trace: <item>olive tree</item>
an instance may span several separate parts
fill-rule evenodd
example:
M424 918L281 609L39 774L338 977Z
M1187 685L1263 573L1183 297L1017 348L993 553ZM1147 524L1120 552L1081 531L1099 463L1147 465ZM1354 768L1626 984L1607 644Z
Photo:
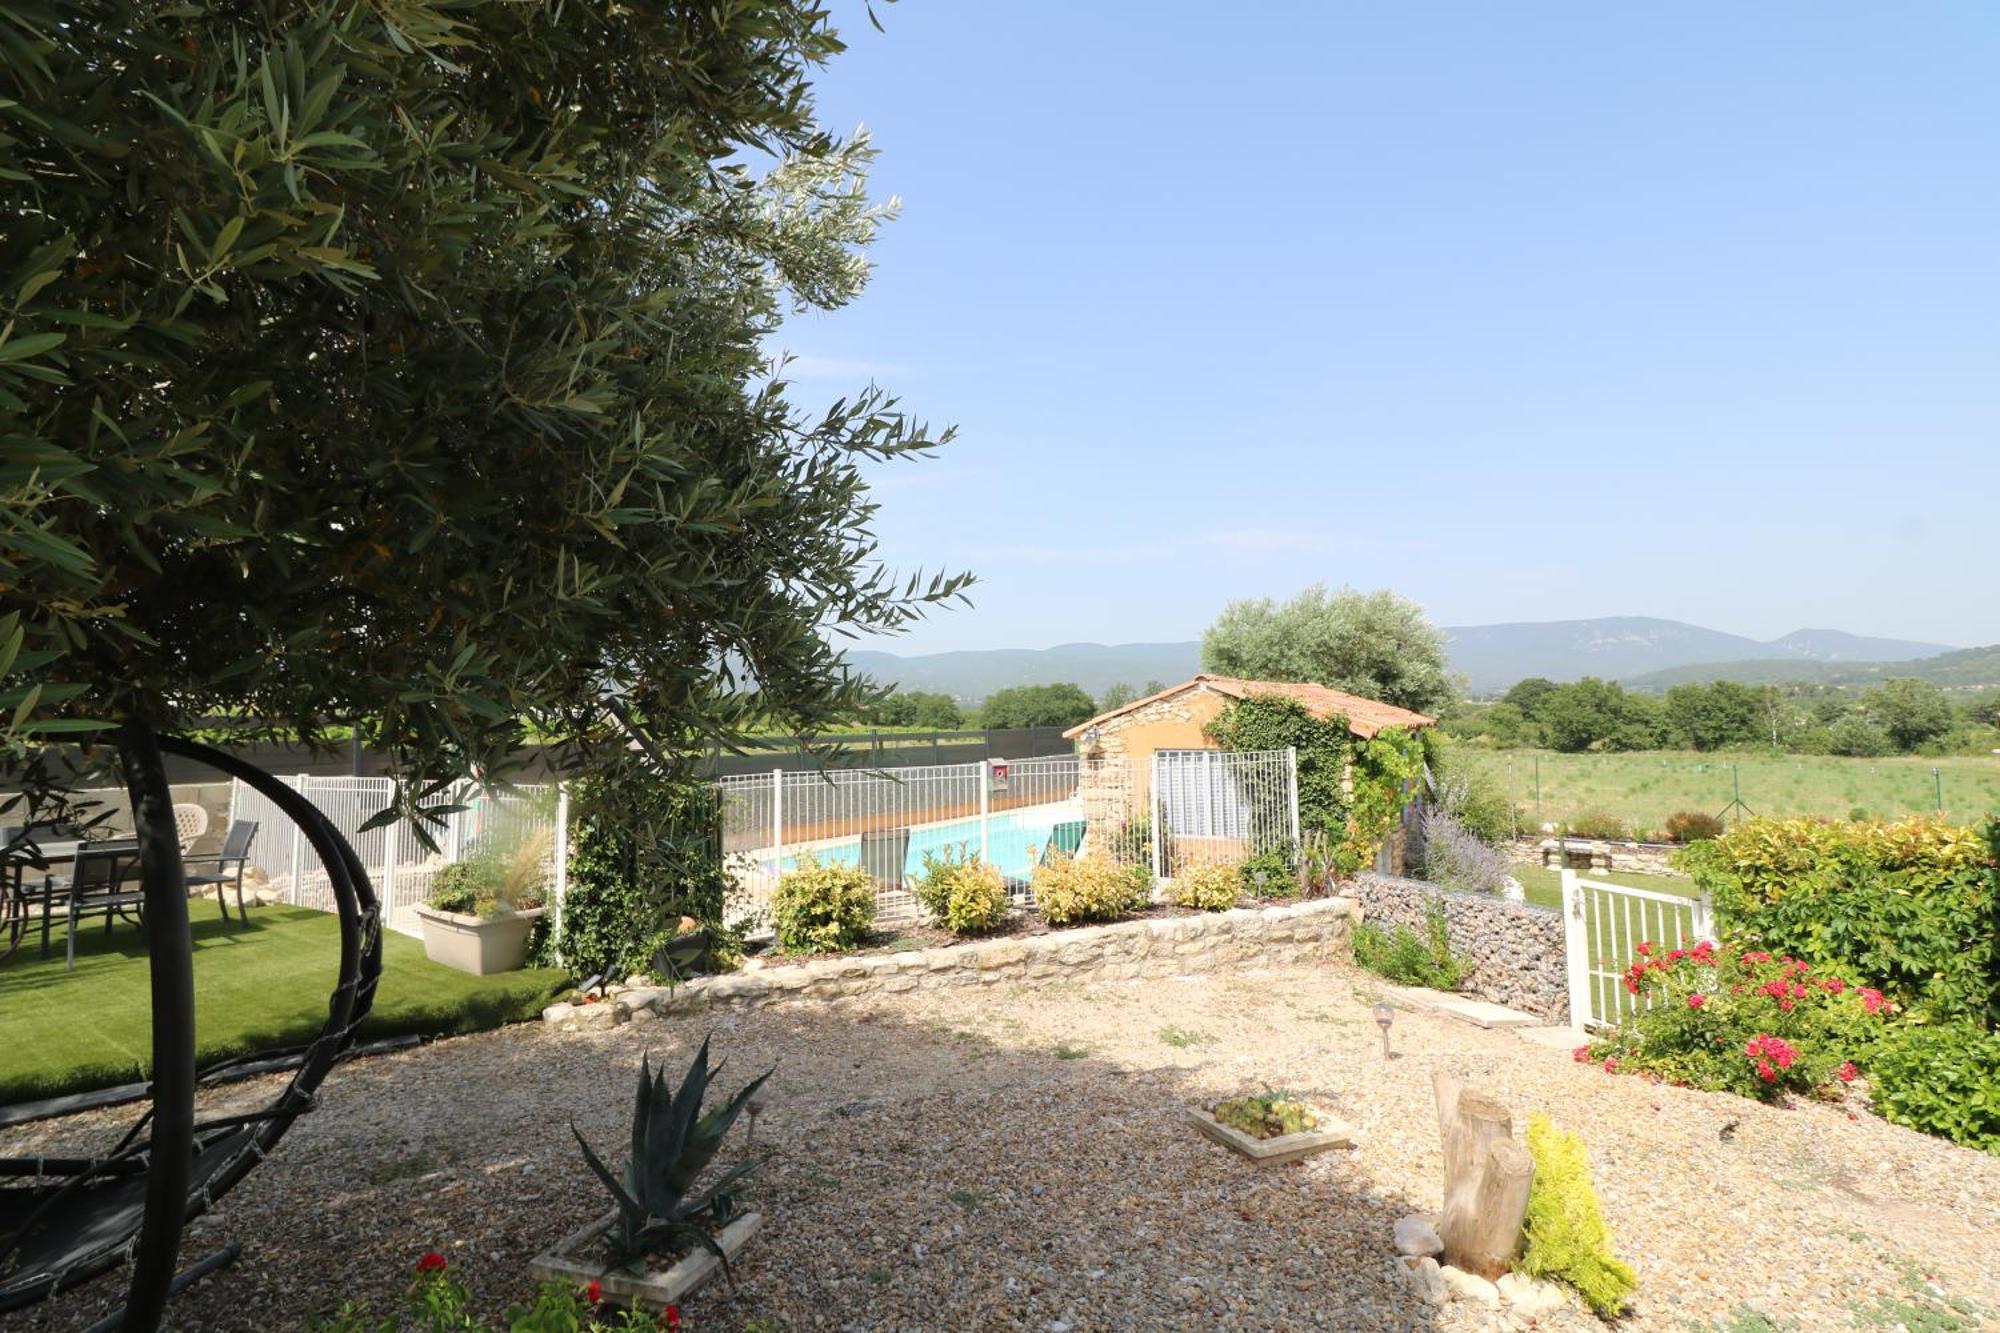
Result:
M941 441L874 387L810 413L768 369L761 343L793 308L840 306L866 281L864 249L887 211L866 197L867 140L832 138L815 121L808 74L842 48L823 8L809 0L603 6L508 0L352 0L159 6L132 0L29 0L0 12L0 661L14 757L55 736L87 740L108 722L181 730L212 714L311 742L365 718L415 791L471 771L497 772L525 736L585 744L612 700L670 755L770 718L804 729L855 712L870 687L845 675L830 638L895 629L963 586L962 577L895 577L875 561L863 464L927 450Z
M1318 683L1421 712L1434 714L1457 695L1447 667L1444 637L1415 603L1384 589L1365 594L1346 587L1334 593L1318 583L1282 605L1268 598L1231 601L1204 633L1201 646L1204 669L1226 675L1268 680Z
M803 730L853 714L873 692L843 671L834 639L894 630L963 587L962 576L896 576L877 563L863 469L942 442L874 387L812 412L765 365L764 341L793 309L838 307L863 287L866 246L886 213L866 195L867 141L831 137L816 121L808 77L842 47L816 0L609 4L551 0L267 0L15 0L0 12L0 758L34 815L45 790L81 780L51 757L122 758L142 843L154 1020L147 1204L124 1327L156 1324L191 1196L195 1030L185 891L159 740L223 714L256 731L323 743L339 727L364 722L393 757L407 811L466 773L495 774L530 735L588 752L622 745L602 721L614 712L665 762L769 719ZM348 893L335 1013L360 1017L379 954ZM352 860L327 843L329 873Z

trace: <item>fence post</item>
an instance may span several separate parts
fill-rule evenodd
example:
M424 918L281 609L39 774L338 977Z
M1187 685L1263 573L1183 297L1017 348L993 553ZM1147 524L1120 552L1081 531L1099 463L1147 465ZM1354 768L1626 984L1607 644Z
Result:
M292 821L292 831L289 860L289 869L291 906L303 906L303 900L300 870L302 828L296 821ZM300 773L295 776L292 786L302 795L310 799L307 789L308 774Z
M1717 937L1714 926L1712 897L1708 892L1704 892L1695 899L1693 913L1694 917L1693 926L1698 941L1702 940L1715 941Z
M1582 894L1574 870L1563 868L1561 872L1562 911L1565 937L1565 954L1571 1027L1583 1032L1592 1015L1591 986Z
M992 761L989 757L979 762L979 802L980 858L983 863L990 861L990 840L989 829L990 807L990 793L992 782Z
M1289 834L1295 856L1301 840L1298 794L1297 763L1297 753L1296 746L1287 747L1287 776L1289 792Z
M562 965L561 943L565 901L568 883L568 848L569 796L566 782L557 781L552 844L553 868L553 919L551 925L552 952L558 965Z
M1161 799L1161 752L1155 749L1150 756L1150 770L1145 798L1148 804L1148 822L1151 834L1152 870L1156 881L1165 878L1162 854L1162 825L1165 821L1165 806ZM1135 776L1128 771L1128 782Z
M772 822L773 876L778 875L782 866L784 769L778 767L772 771L773 794L772 799Z

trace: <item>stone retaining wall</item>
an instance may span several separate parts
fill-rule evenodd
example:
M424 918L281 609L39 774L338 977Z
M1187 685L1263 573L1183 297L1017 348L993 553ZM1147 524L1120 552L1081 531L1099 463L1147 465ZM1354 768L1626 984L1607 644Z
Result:
M563 1031L612 1027L641 1015L688 1013L712 1006L742 1008L792 1000L815 1000L1016 982L1125 980L1348 959L1348 936L1358 913L1353 900L1333 897L1273 907L1115 923L1058 931L1043 935L970 942L927 950L747 966L739 972L697 979L676 989L639 985L618 990L596 1005L550 1005L543 1019Z
M1671 857L1682 849L1681 844L1550 837L1541 839L1517 839L1508 846L1509 855L1515 863L1545 866L1552 869L1573 868L1585 873L1592 871L1666 875L1678 873L1671 864Z
M1559 912L1490 895L1455 893L1425 882L1364 873L1350 885L1365 920L1391 932L1399 925L1422 931L1428 905L1436 901L1444 906L1452 949L1475 964L1465 988L1480 998L1542 1016L1554 1025L1568 1022L1567 974L1563 923Z

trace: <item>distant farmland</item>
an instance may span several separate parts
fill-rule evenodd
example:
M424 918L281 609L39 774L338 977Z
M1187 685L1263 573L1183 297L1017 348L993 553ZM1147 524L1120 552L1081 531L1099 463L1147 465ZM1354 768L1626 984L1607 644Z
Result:
M1941 790L1944 813L1966 823L2000 812L2000 757L1944 758L1901 757L1876 759L1782 755L1767 756L1664 751L1617 754L1565 754L1533 750L1481 751L1463 746L1457 753L1493 774L1511 795L1529 833L1545 821L1564 821L1589 811L1606 811L1640 830L1656 830L1677 810L1697 810L1719 815L1731 801L1739 778L1742 802L1757 814L1881 818L1936 811ZM1537 800L1537 759L1539 763L1539 814Z

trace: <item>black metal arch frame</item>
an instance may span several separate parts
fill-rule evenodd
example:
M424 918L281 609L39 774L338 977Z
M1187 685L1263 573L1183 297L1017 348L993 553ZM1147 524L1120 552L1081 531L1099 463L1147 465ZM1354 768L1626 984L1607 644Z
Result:
M0 1313L31 1305L87 1282L129 1258L134 1268L118 1328L155 1329L173 1290L180 1236L185 1222L200 1215L261 1162L298 1116L314 1108L317 1089L371 1009L382 966L380 907L364 867L340 831L306 798L263 770L213 747L185 739L157 737L144 723L129 723L119 732L119 747L140 843L153 1013L152 1104L109 1155L100 1158L0 1159L0 1177L29 1178L0 1190L0 1290ZM196 1122L193 1097L200 1080L237 1065L271 1059L272 1051L231 1058L197 1073L194 1063L193 971L185 879L162 759L168 753L204 763L251 786L297 824L328 874L340 923L341 957L325 1025L312 1043L289 1052L299 1063L284 1091L265 1110Z

